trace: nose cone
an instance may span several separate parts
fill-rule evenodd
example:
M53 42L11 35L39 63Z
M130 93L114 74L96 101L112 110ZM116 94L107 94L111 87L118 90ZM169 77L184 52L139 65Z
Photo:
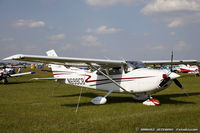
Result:
M173 72L168 76L172 79L175 79L181 76Z

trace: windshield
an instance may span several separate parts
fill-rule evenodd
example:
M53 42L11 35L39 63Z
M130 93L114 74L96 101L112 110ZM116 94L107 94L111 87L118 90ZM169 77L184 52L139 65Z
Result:
M136 69L141 68L146 68L146 65L143 63L139 61L127 61L127 64L128 68Z

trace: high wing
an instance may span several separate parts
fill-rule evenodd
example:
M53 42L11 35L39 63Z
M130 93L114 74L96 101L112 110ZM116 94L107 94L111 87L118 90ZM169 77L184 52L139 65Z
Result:
M9 75L12 77L16 77L25 75L34 74L36 72L23 72L25 73L20 73Z
M18 54L2 59L5 60L16 60L34 62L38 62L50 64L66 65L70 65L75 66L75 65L86 66L91 65L96 66L100 66L104 68L109 67L119 67L126 64L126 61L122 60L112 60L98 59L80 58L65 57L49 56L28 55L21 54ZM152 61L142 61L142 63L150 65L155 64L193 64L199 62L196 60L173 60L173 62L170 61L172 60L156 60Z
M155 60L153 61L141 61L145 64L151 65L156 64L195 64L199 62L196 60L173 60L173 62L170 61L172 60Z
M30 55L18 54L2 59L5 60L18 60L23 61L36 62L40 62L49 64L53 64L68 65L70 63L80 64L91 65L99 66L104 67L119 67L124 64L126 64L126 61L120 60L112 60L96 59L80 58L63 57L47 56Z

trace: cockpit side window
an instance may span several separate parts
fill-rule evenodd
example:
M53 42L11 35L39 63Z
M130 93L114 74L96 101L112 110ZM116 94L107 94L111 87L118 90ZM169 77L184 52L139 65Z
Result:
M118 74L122 74L122 70L121 70L121 67L114 67L114 68L109 68L107 72L106 71L105 69L101 69L102 72L109 75L118 75ZM97 72L98 75L102 75L101 73ZM107 73L108 72L108 73Z
M146 65L144 63L137 61L127 61L126 70L126 72L129 72L135 69L144 68L146 68Z

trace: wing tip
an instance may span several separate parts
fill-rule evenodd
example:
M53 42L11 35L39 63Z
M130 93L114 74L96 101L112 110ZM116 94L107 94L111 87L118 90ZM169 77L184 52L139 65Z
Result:
M4 60L13 60L22 58L23 55L22 54L18 54L16 55L10 56L3 59Z

